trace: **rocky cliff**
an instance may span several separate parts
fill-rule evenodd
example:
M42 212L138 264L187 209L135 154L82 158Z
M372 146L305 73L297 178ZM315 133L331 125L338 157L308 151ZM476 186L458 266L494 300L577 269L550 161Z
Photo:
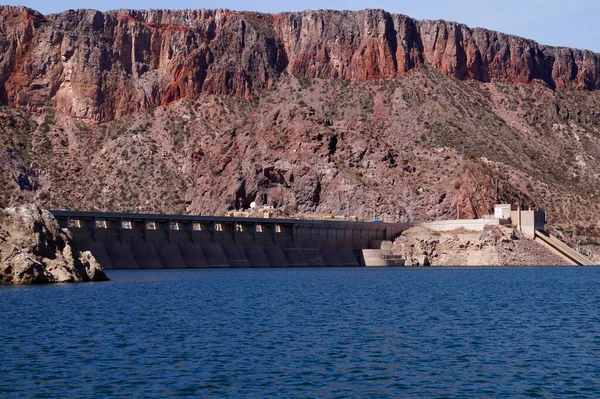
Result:
M47 16L25 8L0 6L0 185L0 205L33 202L48 207L87 210L212 214L247 208L251 202L279 207L308 216L353 215L368 221L377 216L387 221L421 221L476 217L491 212L494 202L520 203L547 210L552 231L562 239L600 253L600 101L598 55L587 51L542 46L533 41L444 21L421 21L376 10L354 12L316 11L272 15L222 10L152 11L119 10L105 13L81 9Z
M0 209L0 284L38 284L109 280L91 253L78 251L70 234L62 230L55 219L49 212L40 210L38 207L29 205L15 208Z
M593 90L600 88L600 55L587 51L543 46L532 41L483 29L472 29L462 24L440 21L421 21L379 10L350 11L306 11L298 13L264 14L223 10L147 11L121 10L104 13L92 10L72 10L47 16L23 7L1 6L0 11L0 102L38 111L50 110L103 123L138 110L172 102L182 98L196 98L203 94L231 94L249 96L271 86L285 70L297 78L360 79L392 78L416 68L430 66L453 78L488 82L527 83L538 79L552 88L575 88Z

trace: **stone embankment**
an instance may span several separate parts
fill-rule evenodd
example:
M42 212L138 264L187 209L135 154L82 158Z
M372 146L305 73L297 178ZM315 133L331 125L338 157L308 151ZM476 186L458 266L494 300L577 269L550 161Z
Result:
M57 283L92 281L104 281L108 279L103 270L89 251L82 252L78 250L70 233L60 227L57 221L50 213L32 205L0 209L0 284L34 284Z
M564 259L552 253L535 241L524 237L516 230L510 227L500 226L486 226L482 232L478 232L461 229L445 232L434 231L423 227L417 227L406 230L394 242L392 253L403 256L407 266L422 266L430 264L434 266L514 266L567 265Z

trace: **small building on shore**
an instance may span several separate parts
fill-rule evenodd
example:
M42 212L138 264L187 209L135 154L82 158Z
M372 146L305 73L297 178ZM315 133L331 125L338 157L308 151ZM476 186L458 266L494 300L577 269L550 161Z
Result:
M496 204L494 207L494 215L486 215L479 219L440 220L432 222L422 223L419 225L433 230L442 231L451 231L461 228L474 231L482 231L487 225L509 225L518 229L527 237L533 239L535 236L535 230L544 231L545 223L546 219L545 212L537 210L523 210L519 205L503 204Z
M538 210L522 210L520 206L516 205L511 205L510 214L510 219L512 227L518 228L526 237L534 239L536 230L541 231L545 231L546 216L545 212ZM496 205L496 207L503 207L506 205Z

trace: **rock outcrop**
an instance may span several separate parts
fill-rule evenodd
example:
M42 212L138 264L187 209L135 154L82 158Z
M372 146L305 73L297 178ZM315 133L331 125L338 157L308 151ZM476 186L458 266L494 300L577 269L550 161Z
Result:
M0 284L35 284L92 281L103 281L108 279L101 267L89 251L80 252L76 247L72 238L69 233L61 229L54 217L50 213L32 205L13 208L0 209Z
M105 13L93 10L72 10L46 16L25 7L0 6L0 102L37 111L46 110L48 106L56 112L100 122L104 122L135 111L171 102L183 98L195 98L207 94L230 94L250 96L274 84L285 70L298 78L367 79L393 78L415 68L430 66L449 76L486 82L495 81L518 83L541 81L552 88L575 88L593 90L600 88L600 56L589 51L543 46L533 41L479 28L473 29L459 23L440 21L421 21L379 10L349 11L310 11L270 14L222 10L119 10Z
M434 266L549 266L566 265L565 260L551 252L536 242L526 238L512 228L501 226L486 226L483 232L475 232L462 229L449 232L439 232L420 227L415 227L406 231L394 241L392 253L403 256L406 266L426 266L430 264Z

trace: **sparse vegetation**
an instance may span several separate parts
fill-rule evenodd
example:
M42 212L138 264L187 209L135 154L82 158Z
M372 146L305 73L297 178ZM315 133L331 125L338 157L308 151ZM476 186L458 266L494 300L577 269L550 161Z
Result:
M51 113L47 113L45 116L43 121L40 126L41 131L45 134L49 132L51 127L54 122L54 115Z
M217 213L229 206L230 185L242 181L246 191L274 193L304 210L314 209L313 199L301 188L313 189L317 175L322 185L318 207L325 214L340 212L343 205L352 214L362 206L390 216L409 203L407 218L454 217L456 196L474 193L476 206L487 209L495 198L495 187L491 176L502 176L498 197L507 202L522 200L549 211L550 222L571 226L563 235L591 243L600 241L588 227L598 224L600 176L600 117L596 110L600 108L600 94L593 92L583 95L567 90L554 92L544 88L495 83L463 82L443 76L433 69L412 71L391 81L300 79L280 75L277 85L251 98L223 96L169 105L97 126L80 123L65 124L48 113L38 129L9 128L3 138L16 155L8 165L17 177L25 167L41 174L42 167L48 170L47 178L66 207L97 208L106 175L126 177L129 187L111 192L113 207L150 207L185 210L188 204L192 212ZM276 165L297 180L292 185L267 181L262 169ZM1 200L5 202L22 194L11 174ZM70 157L80 159L83 168L75 174ZM77 140L65 141L74 132L58 130L74 128ZM462 144L466 146L467 160L462 160ZM468 173L479 168L483 170L471 178ZM330 143L335 126L336 146ZM340 191L348 196L340 204ZM53 150L62 157L48 157ZM419 187L425 190L417 196L413 195ZM392 151L394 162L386 155ZM186 198L194 198L192 206Z

